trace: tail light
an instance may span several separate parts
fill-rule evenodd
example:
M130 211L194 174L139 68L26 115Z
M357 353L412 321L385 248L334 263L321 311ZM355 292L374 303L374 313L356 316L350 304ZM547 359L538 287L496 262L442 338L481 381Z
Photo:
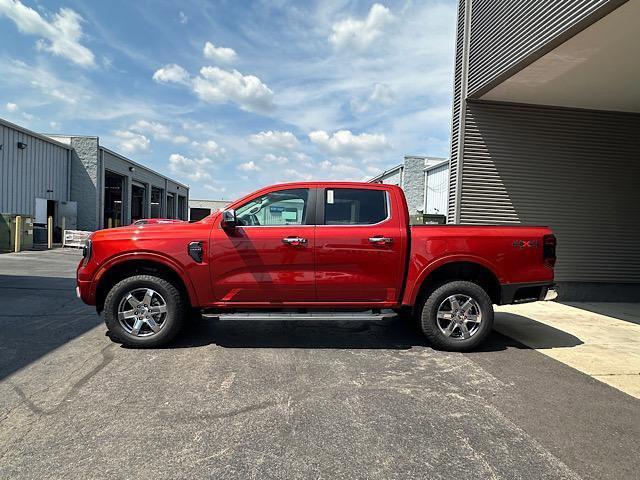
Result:
M555 235L551 234L543 236L543 257L545 265L546 265L552 268L555 266L556 260L556 245L557 243Z

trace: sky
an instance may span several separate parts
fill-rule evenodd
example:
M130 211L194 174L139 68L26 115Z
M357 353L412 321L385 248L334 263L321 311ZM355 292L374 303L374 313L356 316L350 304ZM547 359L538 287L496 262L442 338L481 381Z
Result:
M309 180L364 180L400 163L405 155L448 156L452 95L456 0L390 1L383 2L334 0L308 1L263 0L259 1L174 1L0 0L0 117L38 132L100 136L100 144L191 186L191 198L230 200L274 182Z

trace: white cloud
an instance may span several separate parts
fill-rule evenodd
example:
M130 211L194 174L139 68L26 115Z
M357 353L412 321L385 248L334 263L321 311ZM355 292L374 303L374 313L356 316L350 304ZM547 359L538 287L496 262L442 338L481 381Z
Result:
M55 131L59 130L60 126L60 123L55 121L50 121L52 122L49 122L50 127Z
M242 110L258 112L266 112L274 109L273 96L273 91L257 77L252 75L244 75L235 69L231 71L211 66L202 67L198 76L190 77L189 73L181 66L174 64L169 64L159 69L154 73L153 78L157 83L175 83L190 86L194 93L202 100L209 103L236 103Z
M151 122L144 120L139 120L128 128L132 131L143 134L150 134L155 140L164 141L168 141L172 143L179 144L187 143L190 140L185 136L176 134L167 126L158 122Z
M231 102L236 103L242 110L264 112L273 110L273 91L258 78L252 75L244 75L236 70L228 71L216 67L208 66L201 68L200 75L192 80L193 90L200 99L210 103L224 103Z
M226 63L230 63L236 60L237 56L236 52L232 48L224 47L217 47L212 43L207 41L204 46L203 51L204 56L209 59L219 62Z
M263 161L268 163L280 165L283 165L289 162L288 158L284 156L279 156L269 153L270 154L266 154L263 158Z
M153 80L159 83L176 83L181 84L188 85L190 80L188 72L182 67L176 64L168 64L161 68L156 71L153 75Z
M384 134L376 134L362 133L356 136L350 130L341 130L329 135L326 131L318 130L310 133L309 138L312 143L316 144L321 151L340 157L352 157L364 154L373 154L391 147L389 142Z
M238 167L239 170L247 172L258 171L262 170L261 169L258 165L256 165L254 161L248 161L250 162L241 163Z
M364 20L359 20L351 17L335 23L331 26L333 31L329 38L330 42L338 49L365 50L379 38L384 34L384 28L392 21L394 17L388 8L380 4L376 3L371 8L367 16Z
M14 22L20 32L40 37L35 44L39 50L47 51L84 67L90 67L95 65L95 58L93 52L80 43L83 36L82 27L83 18L73 10L68 8L62 8L49 19L45 19L35 10L16 0L0 0L0 16L5 16Z
M288 168L283 171L285 177L285 181L309 181L313 180L314 176L307 172L301 172L292 168Z
M299 144L298 140L293 133L286 131L285 132L279 131L264 131L254 134L249 137L249 142L253 145L264 149L277 151L286 150L290 150L296 148Z
M226 150L213 140L208 140L203 142L199 142L195 141L191 142L192 147L199 152L204 153L208 155L219 157L224 156Z
M150 147L150 140L144 135L128 131L118 130L113 132L118 141L118 145L119 149L126 153L140 153L147 152Z
M179 14L179 20L180 24L185 25L188 23L189 19L189 17L182 11L180 11Z
M357 113L363 113L379 107L387 107L391 105L395 102L395 96L390 86L382 83L375 83L371 91L362 97L353 99L351 102L351 110Z
M189 158L175 153L170 155L169 160L169 169L174 173L182 176L194 181L202 181L211 179L208 169L212 166L212 161L208 158L205 157L198 159Z
M221 187L209 184L205 184L204 187L205 189L213 192L219 194L220 194L221 197L226 191L226 187Z
M363 170L355 166L345 162L336 163L328 160L325 160L320 163L320 168L323 172L323 178L334 180L349 181L363 181L368 177Z
M18 106L16 103L8 102L5 107L7 111L14 112L18 110Z

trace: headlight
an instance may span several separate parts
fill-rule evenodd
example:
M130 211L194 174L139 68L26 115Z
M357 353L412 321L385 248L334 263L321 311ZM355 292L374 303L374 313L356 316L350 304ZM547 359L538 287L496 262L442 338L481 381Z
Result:
M85 242L82 253L83 253L83 266L86 266L91 256L92 250L92 242L90 238L88 238Z

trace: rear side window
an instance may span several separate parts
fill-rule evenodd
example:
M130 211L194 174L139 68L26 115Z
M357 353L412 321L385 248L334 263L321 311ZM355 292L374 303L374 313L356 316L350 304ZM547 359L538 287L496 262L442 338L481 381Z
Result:
M378 223L386 219L388 215L388 211L386 191L382 190L364 189L327 189L325 192L325 208L324 216L326 225L365 225Z

